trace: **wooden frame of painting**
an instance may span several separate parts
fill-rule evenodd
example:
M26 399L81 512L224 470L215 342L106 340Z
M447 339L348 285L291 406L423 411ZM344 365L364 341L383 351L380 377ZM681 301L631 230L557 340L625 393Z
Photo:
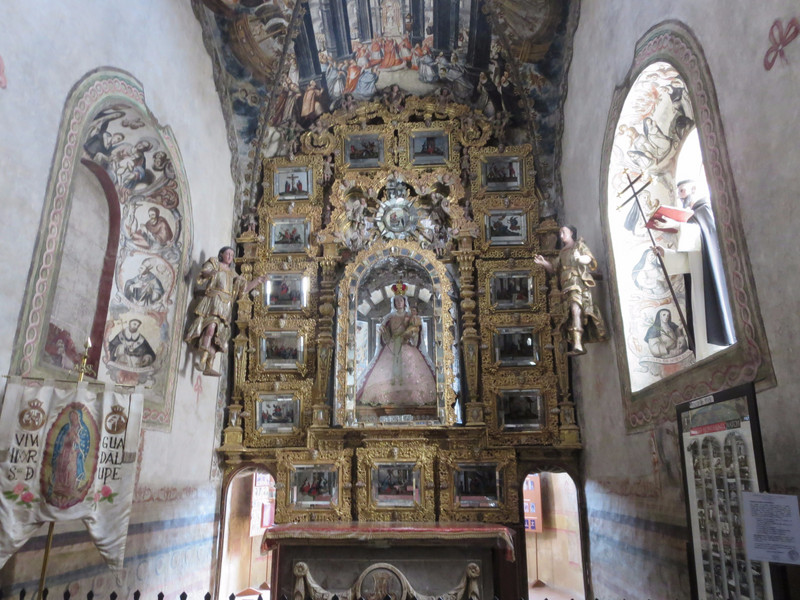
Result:
M535 178L535 173L530 144L518 146L507 146L501 153L499 148L492 147L474 148L470 149L470 157L473 179L477 181L479 191L495 194L520 193L530 192Z
M346 127L337 128L337 132L341 137L342 141L341 152L342 159L341 168L345 170L376 170L386 167L394 151L393 143L394 137L394 128L390 126L368 126L364 128Z
M561 440L559 425L559 413L553 411L557 408L559 395L556 377L552 372L546 372L536 369L511 371L507 369L500 369L486 378L482 392L482 399L487 408L486 419L490 441L493 445L508 446L535 446L559 444Z
M540 337L540 332L532 325L524 326L498 327L494 329L492 337L492 355L495 363L500 366L507 367L533 367L541 362L542 343Z
M276 514L276 523L307 521L328 521L351 520L350 510L350 468L352 457L352 450L321 451L317 450L285 450L278 453L278 485L283 488L277 493Z
M452 171L458 167L458 154L453 139L452 131L453 127L449 122L443 122L436 127L432 127L423 123L403 123L398 125L398 156L399 164L402 168L429 169L444 168Z
M291 272L281 271L266 273L267 278L263 285L262 295L263 299L263 307L269 312L294 312L303 311L308 308L311 285L311 278L307 272Z
M516 477L516 452L512 449L491 449L476 453L471 451L455 450L440 454L440 479L442 486L440 494L441 516L442 520L467 521L484 519L510 523L519 522L518 495Z
M533 202L521 195L517 194L503 197L480 195L473 198L472 203L474 222L480 226L481 239L476 245L483 258L528 259L538 251L538 239L533 232L538 213L538 209Z
M541 429L545 420L544 410L545 406L544 394L541 388L528 388L524 389L509 389L499 390L497 397L497 424L499 429L506 430L532 430Z
M303 443L303 431L310 423L310 414L307 404L310 396L312 384L311 380L302 379L296 380L282 381L278 384L258 384L244 390L244 408L249 415L244 418L244 442L249 447L284 447L295 446Z
M526 311L532 310L537 311L544 310L544 296L541 291L545 281L544 270L534 263L533 259L520 259L511 261L484 261L480 260L476 262L478 277L480 311L485 312Z
M394 445L390 442L383 442L377 446L357 449L357 503L359 519L371 521L435 521L435 510L433 476L433 466L436 449L432 446L416 444L400 444Z
M305 254L308 248L311 225L310 220L304 217L281 217L270 220L269 227L269 250L274 254Z
M313 338L315 327L313 320L282 315L279 317L261 318L250 321L250 376L254 377L260 374L270 374L285 372L297 372L304 377L308 368L308 356L307 347Z
M529 230L526 211L522 209L495 209L484 215L484 235L488 243L493 246L526 246L529 242Z
M265 199L277 205L281 204L310 202L318 205L322 198L322 188L317 182L321 181L322 171L322 162L320 156L298 155L291 160L287 158L272 158L263 160L263 169L262 180L265 193Z

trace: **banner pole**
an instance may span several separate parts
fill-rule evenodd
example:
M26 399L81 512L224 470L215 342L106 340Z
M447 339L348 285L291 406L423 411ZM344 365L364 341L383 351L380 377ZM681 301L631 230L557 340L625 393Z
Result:
M43 560L41 574L39 584L39 589L38 598L41 600L45 585L46 577L46 572L49 559L49 554L51 549L54 530L54 521L50 521L49 524Z

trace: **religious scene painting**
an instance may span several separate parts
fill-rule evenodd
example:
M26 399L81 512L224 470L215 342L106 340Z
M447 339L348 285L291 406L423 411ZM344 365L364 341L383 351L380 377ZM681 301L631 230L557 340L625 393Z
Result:
M260 356L262 368L266 370L294 370L304 363L304 339L297 330L282 330L280 331L268 331L261 334L260 343Z
M450 148L449 139L449 135L443 131L440 130L436 131L414 131L409 134L409 145L410 161L413 166L444 165L449 159Z
M345 162L348 168L355 169L376 169L383 165L385 160L384 155L384 142L382 137L378 134L348 135L344 140L344 150Z
M498 395L498 426L503 429L536 429L541 428L543 420L542 415L543 398L540 389L526 389L524 390L503 390Z
M114 323L110 323L108 342L105 347L108 369L119 369L126 372L139 374L144 377L157 366L161 366L157 355L166 353L166 348L158 343L160 336L160 329L157 323L151 317L129 318L117 328ZM155 349L149 340L156 344Z
M304 253L308 245L309 227L308 221L302 218L281 218L273 220L270 224L270 248L273 253Z
M267 434L293 431L299 424L299 400L292 394L279 394L260 394L256 403L256 428L259 432Z
M505 210L503 211L493 211L485 217L486 237L487 241L492 245L497 246L509 246L524 245L528 243L527 217L524 211L520 210Z
M295 201L308 200L313 195L313 177L311 168L278 167L274 175L274 184L273 193L275 198L280 201Z
M668 63L656 62L646 67L636 79L623 106L614 139L609 168L609 223L619 297L624 299L621 310L631 391L635 392L686 369L699 360L724 350L736 341L710 191L707 182L693 108L686 85L678 71ZM641 176L649 184L635 199L630 196L629 180ZM654 241L660 256L653 250Z
M296 465L291 475L290 490L290 502L296 508L316 508L327 507L338 503L338 472L335 465Z
M490 192L508 192L519 191L523 185L523 175L520 158L516 156L502 157L494 156L484 158L481 164L481 186Z
M265 305L269 310L300 311L308 305L308 289L309 285L308 278L302 274L286 274L276 273L269 274L265 283L263 296Z
M82 502L93 483L98 461L98 451L100 436L98 426L87 407L80 403L74 402L64 407L50 427L45 437L44 453L40 475L41 494L47 503L59 509L65 509Z
M540 361L539 335L530 327L504 327L497 330L493 337L495 361L502 366L534 366Z
M496 508L503 502L502 493L502 479L501 472L496 464L488 463L459 463L454 475L455 485L455 499L456 505L462 508Z
M490 303L500 310L510 310L528 307L533 301L533 280L529 271L498 271L493 274L490 283Z
M379 463L371 470L372 498L377 507L408 507L420 503L420 470L414 462L397 462L395 463Z

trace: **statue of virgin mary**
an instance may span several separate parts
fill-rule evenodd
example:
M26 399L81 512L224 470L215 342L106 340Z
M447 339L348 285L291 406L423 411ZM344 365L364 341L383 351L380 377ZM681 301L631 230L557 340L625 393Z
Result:
M360 405L393 407L400 406L431 406L436 404L436 387L433 367L420 349L420 332L422 322L415 309L410 310L401 286L401 292L392 297L392 309L382 320L379 331L381 348L366 370L363 378L359 383L356 400Z

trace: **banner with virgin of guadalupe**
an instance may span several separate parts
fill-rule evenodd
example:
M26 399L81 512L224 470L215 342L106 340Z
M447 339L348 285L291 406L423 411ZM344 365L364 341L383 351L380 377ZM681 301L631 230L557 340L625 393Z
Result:
M122 569L135 479L135 463L142 413L142 393L118 392L112 387L99 388L86 382L56 386L51 380L43 383L11 378L7 386L0 421L0 568L45 522L82 520L101 555L112 570Z

